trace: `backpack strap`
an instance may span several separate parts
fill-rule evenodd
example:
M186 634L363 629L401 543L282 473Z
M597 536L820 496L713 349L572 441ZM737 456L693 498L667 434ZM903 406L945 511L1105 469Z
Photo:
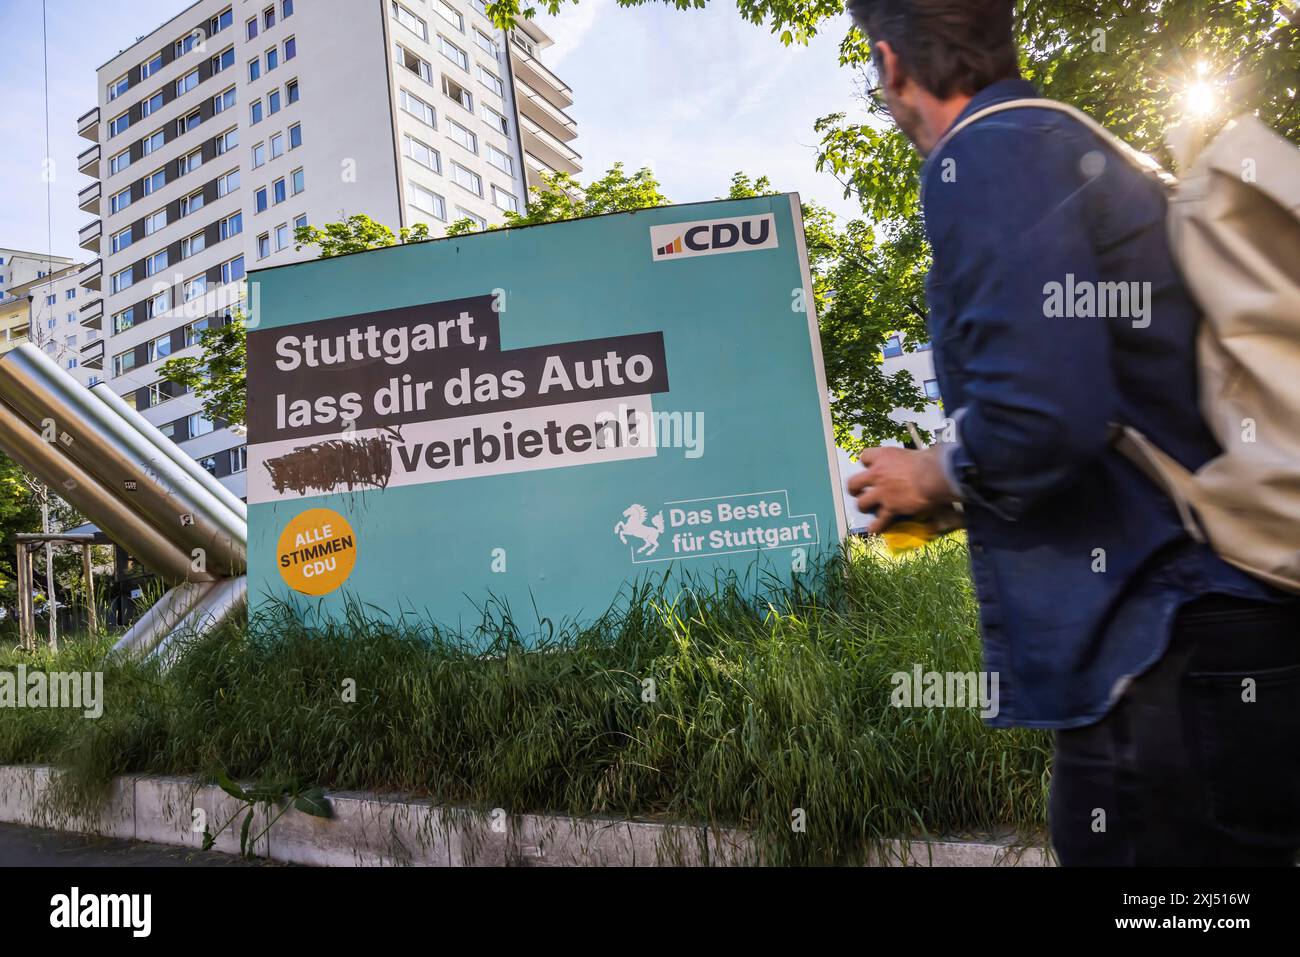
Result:
M941 138L931 152L931 156L937 155L944 146L963 129L983 118L1009 110L1028 108L1053 110L1068 115L1085 126L1140 171L1159 179L1168 186L1176 185L1176 179L1159 165L1154 159L1130 146L1083 111L1071 105L1046 98L1022 98L994 104L979 110L955 124Z

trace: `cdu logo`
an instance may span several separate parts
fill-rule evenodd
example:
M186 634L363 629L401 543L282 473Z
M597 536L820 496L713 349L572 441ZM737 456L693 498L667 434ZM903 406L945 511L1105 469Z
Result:
M653 261L774 248L778 247L774 214L769 213L753 216L652 226L650 232Z

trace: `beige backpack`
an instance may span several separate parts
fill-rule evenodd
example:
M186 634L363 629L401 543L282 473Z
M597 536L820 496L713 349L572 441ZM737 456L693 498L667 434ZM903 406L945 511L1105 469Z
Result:
M1249 114L1236 118L1197 156L1179 182L1074 106L1044 99L1018 99L979 110L947 132L940 146L968 124L1003 110L1028 107L1053 109L1073 116L1145 172L1157 174L1170 186L1168 224L1172 249L1187 285L1205 315L1197 338L1201 413L1224 451L1192 474L1130 426L1117 429L1116 446L1163 488L1176 503L1189 536L1210 546L1226 561L1279 588L1300 593L1300 150Z

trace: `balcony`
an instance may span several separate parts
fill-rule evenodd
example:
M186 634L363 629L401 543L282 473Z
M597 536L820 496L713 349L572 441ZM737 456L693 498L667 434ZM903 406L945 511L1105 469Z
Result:
M96 215L100 215L100 202L102 194L102 184L97 180L78 193L78 206L84 212Z
M102 223L101 219L96 219L79 229L78 241L81 248L97 253L100 251L100 243L102 236Z
M80 365L83 367L102 370L105 353L105 339L99 338L93 341L83 344L80 350Z
M78 282L82 287L96 291L101 291L103 272L103 264L102 259L97 259L83 267L78 277Z
M79 117L77 123L79 135L98 144L100 137L100 108L96 106Z
M520 124L524 149L551 170L576 174L582 171L580 155L521 113Z
M101 147L96 144L79 155L77 161L78 168L81 173L99 179L99 169L101 154Z
M563 142L569 142L577 136L576 122L562 110L552 104L534 89L517 77L515 86L517 103L521 112L552 135Z
M516 44L508 44L512 69L516 77L534 88L555 105L562 108L573 105L572 90L536 58L530 55Z
M82 306L79 311L79 321L82 326L94 330L101 330L104 312L103 299L96 297L89 302Z

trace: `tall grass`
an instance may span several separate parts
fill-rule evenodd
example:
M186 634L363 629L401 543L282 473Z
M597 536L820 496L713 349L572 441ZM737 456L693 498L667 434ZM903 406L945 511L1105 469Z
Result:
M599 621L584 628L556 627L538 650L527 650L510 610L492 605L476 633L459 637L407 616L388 622L356 604L342 621L317 620L284 606L195 644L169 673L130 661L101 664L104 642L86 642L40 661L47 669L105 668L106 712L97 722L55 709L0 713L0 763L49 762L68 768L69 793L90 794L116 773L143 772L307 781L331 788L402 792L469 807L666 819L750 828L771 863L855 861L877 839L1011 828L1026 832L1043 827L1049 746L1042 732L988 730L973 709L893 708L890 676L919 664L927 671L979 670L975 611L962 549L948 542L899 562L864 552L827 571L814 589L726 580L699 584L673 578L638 585Z

